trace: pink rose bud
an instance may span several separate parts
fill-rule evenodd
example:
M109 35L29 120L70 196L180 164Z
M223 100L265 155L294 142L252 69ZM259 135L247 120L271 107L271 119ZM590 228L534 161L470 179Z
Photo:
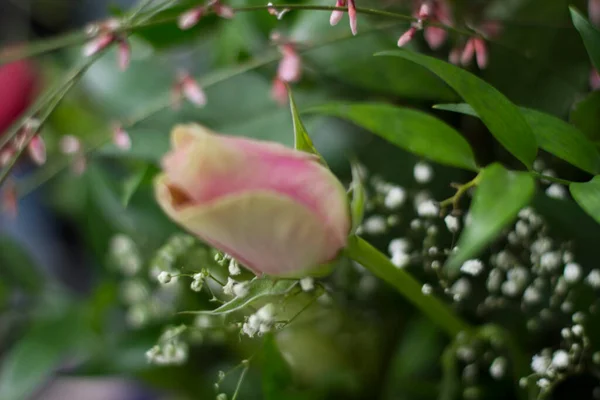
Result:
M599 90L600 88L600 74L597 70L593 69L592 68L590 75L590 86L592 90Z
M204 92L196 80L187 73L181 73L179 81L181 86L181 90L185 98L189 101L195 105L199 107L203 107L207 102L205 93Z
M433 26L427 26L424 31L424 37L431 49L435 50L441 47L445 42L447 37L447 33L445 29L439 27Z
M297 52L292 44L288 43L289 44L284 44L281 48L282 54L283 52L283 57L279 64L277 74L278 78L285 82L296 82L300 79L302 70L301 65L301 59Z
M485 69L487 65L488 61L487 45L483 39L479 38L474 38L473 41L477 64L480 69Z
M332 173L319 160L315 155L287 148L280 144L218 134L198 125L177 126L172 133L172 150L162 159L163 173L154 181L157 201L169 217L212 246L230 255L256 273L283 276L301 273L333 259L346 244L350 226L350 218L345 189Z
M191 28L197 24L204 13L204 7L200 6L201 7L196 7L189 10L181 14L178 19L178 27L183 30L186 30Z
M284 81L277 77L276 77L273 82L271 91L271 95L274 100L279 104L283 106L288 104L288 95L287 88Z
M83 56L89 57L94 55L108 46L113 42L115 38L112 33L102 33L97 37L89 41L83 48Z
M33 162L38 165L43 165L46 161L46 147L42 137L38 134L33 137L30 141L28 145L28 152Z
M130 150L132 145L130 136L119 124L113 126L113 142L117 148L125 151Z
M131 54L131 50L130 46L128 42L124 37L119 40L118 53L118 63L119 67L123 72L127 69L130 63Z
M600 27L600 0L589 0L588 6L589 16L590 21L597 26Z
M330 20L330 26L334 26L338 24L342 18L344 14L344 12L339 10L334 10L331 15ZM346 7L346 0L337 0L336 3L335 7Z
M352 34L355 35L357 34L357 15L354 0L347 0L348 6L348 13L350 26Z
M470 64L475 54L475 48L474 39L472 38L467 41L465 46L462 52L460 60L462 65L466 66L466 65Z
M404 34L402 34L398 40L397 45L399 47L403 47L413 39L416 33L417 29L417 28L413 26L413 27L409 28Z
M59 147L60 151L64 154L73 154L79 152L81 148L80 142L78 138L72 135L64 135L59 142Z

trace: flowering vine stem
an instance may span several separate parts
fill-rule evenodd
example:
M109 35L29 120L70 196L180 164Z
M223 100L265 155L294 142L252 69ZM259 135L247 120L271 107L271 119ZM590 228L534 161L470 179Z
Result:
M427 295L422 292L422 285L408 273L394 266L388 258L366 241L357 236L351 236L345 253L348 257L364 266L376 276L382 279L392 286L426 315L452 338L462 332L473 333L474 329L470 324L461 318L447 305L432 295Z
M459 202L463 195L470 189L478 185L481 179L481 173L478 173L478 175L470 181L464 184L453 184L453 186L456 190L455 194L451 197L447 199L440 202L440 208L443 210L451 205L455 211L459 209Z

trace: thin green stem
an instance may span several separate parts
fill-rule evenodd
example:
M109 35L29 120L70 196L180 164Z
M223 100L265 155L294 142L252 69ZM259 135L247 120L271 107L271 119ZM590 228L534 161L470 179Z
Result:
M447 305L432 295L427 295L422 292L422 285L409 274L405 271L394 266L389 259L378 250L364 240L356 236L352 236L346 249L346 253L348 257L362 265L369 270L376 276L382 279L399 291L406 299L412 303L450 336L454 337L461 332L470 332L474 330L467 322L462 319Z
M470 189L478 185L481 179L481 173L477 175L477 176L467 183L455 186L456 190L455 194L451 197L447 199L440 202L440 207L442 210L451 205L455 211L459 208L459 203L463 195Z
M550 181L556 183L563 184L568 186L569 185L574 182L568 180L550 176L546 175L540 173L535 171L531 171L531 175L538 179Z
M242 384L244 380L249 368L247 362L243 370L237 383L235 391L232 397L232 400L236 400L240 390Z

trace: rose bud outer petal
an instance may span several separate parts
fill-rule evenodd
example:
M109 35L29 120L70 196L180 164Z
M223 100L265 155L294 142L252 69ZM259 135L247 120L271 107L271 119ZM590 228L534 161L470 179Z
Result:
M186 205L185 198L180 197L176 188L170 186L166 175L161 175L156 182L156 196L160 205L171 218L214 247L231 255L244 265L258 274L262 273L279 276L302 272L334 258L344 245L332 237L328 228L315 213L294 200L278 194L264 191L251 192L225 197L205 205Z
M315 155L285 147L281 144L217 134L197 125L185 125L174 128L172 139L174 149L163 158L163 168L171 183L180 188L196 204L206 203L225 196L252 191L268 191L286 196L302 204L319 215L324 222L332 227L332 232L339 242L345 242L350 226L350 220L346 193L344 188L331 171L320 163Z

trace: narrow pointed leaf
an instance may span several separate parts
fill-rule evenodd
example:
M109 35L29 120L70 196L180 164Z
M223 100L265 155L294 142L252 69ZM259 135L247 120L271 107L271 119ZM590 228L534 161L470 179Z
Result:
M575 104L570 116L570 122L577 126L597 147L600 143L600 91L594 91L581 101Z
M319 154L312 141L305 127L300 118L292 93L291 88L287 86L288 90L289 100L293 123L294 135L294 146L296 149L317 155L322 159L321 155Z
M352 162L351 166L352 172L351 194L352 194L351 204L352 224L351 233L355 233L357 228L359 227L362 222L364 215L364 210L366 199L366 194L360 167L357 162Z
M582 183L570 183L570 191L573 197L586 213L587 213L599 223L600 223L600 176L595 176L591 181Z
M600 31L589 22L576 8L571 6L570 11L572 20L575 27L579 32L592 62L596 69L600 71Z
M471 148L467 141L455 130L450 126L430 115L416 110L397 107L383 103L330 103L309 109L308 112L334 116L349 120L395 145L408 151L442 164L462 168L473 171L477 170L476 162Z
M495 163L485 168L480 176L480 182L475 192L469 212L471 216L471 221L464 229L458 241L458 251L452 255L447 264L449 270L452 274L467 260L474 257L497 237L503 229L515 219L519 211L528 204L534 193L535 185L533 177L529 173L509 171L500 165Z
M540 148L573 165L583 170L593 174L600 173L600 155L591 141L580 131L572 125L554 116L530 109L521 107L520 110L523 116L532 129ZM470 105L463 103L458 104L442 104L434 106L433 108L461 113L479 118L477 113Z
M492 134L504 147L527 167L531 168L537 152L537 146L535 138L531 129L515 105L496 89L478 77L465 70L446 62L417 53L403 50L396 50L378 53L377 55L400 57L414 62L432 71L442 79L458 93L480 115L482 120Z

